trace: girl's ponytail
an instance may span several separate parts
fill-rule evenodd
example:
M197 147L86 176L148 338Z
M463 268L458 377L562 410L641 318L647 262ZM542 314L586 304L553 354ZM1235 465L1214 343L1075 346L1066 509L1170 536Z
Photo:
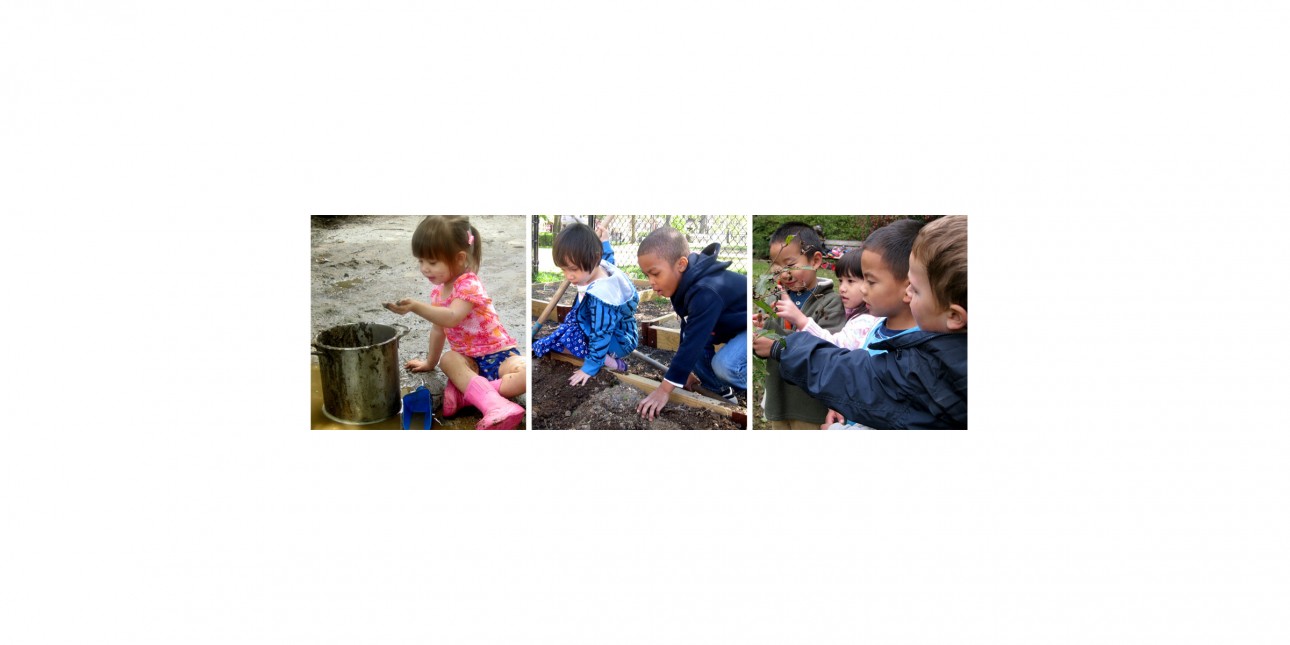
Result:
M482 249L483 241L477 229L472 225L467 224L472 241L468 253L469 261L473 266L474 270L478 271L481 266L482 258Z

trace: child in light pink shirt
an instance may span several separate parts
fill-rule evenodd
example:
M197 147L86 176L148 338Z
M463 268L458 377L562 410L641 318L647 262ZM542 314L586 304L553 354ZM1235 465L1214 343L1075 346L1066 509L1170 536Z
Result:
M442 415L451 416L466 405L474 406L484 414L476 429L515 429L524 418L526 410L509 399L525 392L525 360L516 347L516 342L502 326L495 310L476 273L482 257L482 238L466 217L429 216L420 223L413 236L412 249L423 275L434 285L428 303L405 299L384 306L397 314L415 313L435 324L429 336L429 352L426 360L411 359L405 366L415 372L427 372L439 367L449 379L443 394ZM443 353L445 339L451 350Z

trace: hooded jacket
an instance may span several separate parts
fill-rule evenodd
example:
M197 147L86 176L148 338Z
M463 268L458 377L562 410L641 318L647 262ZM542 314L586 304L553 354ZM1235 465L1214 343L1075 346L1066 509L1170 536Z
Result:
M780 362L772 359L767 361L767 374L763 384L765 389L764 412L767 420L774 421L787 419L817 424L822 424L829 408L801 389L783 380L780 373L781 369ZM821 279L801 308L802 313L828 332L838 332L846 324L845 309L840 297L835 291L832 281ZM767 328L785 334L781 319L773 319L768 323ZM791 331L789 336L808 335L799 331Z
M575 314L579 325L588 340L588 352L581 370L592 376L598 373L612 344L616 345L623 358L638 346L638 329L635 315L640 297L635 286L622 271L603 259L599 266L606 271L607 277L591 282L577 305Z
M967 429L967 334L917 331L874 343L873 348L888 350L885 354L871 355L866 350L844 350L808 334L794 334L786 338L779 358L780 374L785 381L799 386L850 419L878 429Z
M698 253L689 253L687 266L671 299L672 306L681 321L680 344L664 378L675 384L684 384L697 361L703 358L706 348L725 342L748 330L747 295L748 277L726 270L730 263L715 260L721 245L713 243Z

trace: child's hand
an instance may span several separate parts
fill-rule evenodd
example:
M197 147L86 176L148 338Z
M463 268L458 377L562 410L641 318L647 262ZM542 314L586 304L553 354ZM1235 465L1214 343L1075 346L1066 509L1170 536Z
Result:
M417 359L411 359L405 364L405 368L413 372L429 372L435 370L435 365L430 364L429 361Z
M755 328L760 330L765 328L765 315L760 311L754 311L752 318L752 323Z
M825 419L821 427L822 430L827 428L835 423L845 423L845 417L838 412L832 409L829 409Z
M639 402L637 410L644 419L652 420L658 416L668 402L668 393L659 388Z
M409 298L405 298L395 303L383 303L383 305L387 310L400 315L404 315L408 313L412 310L413 300Z
M608 241L610 237L609 231L608 227L604 224L597 224L596 229L596 233L601 241Z
M786 320L798 329L805 327L806 323L806 317L786 294L781 294L780 299L774 304L776 312L782 319Z
M569 386L580 386L586 383L591 377L591 376L581 370L577 370L569 380Z
M771 349L775 341L774 339L766 336L757 336L753 342L753 351L755 355L761 358L765 358L769 357Z

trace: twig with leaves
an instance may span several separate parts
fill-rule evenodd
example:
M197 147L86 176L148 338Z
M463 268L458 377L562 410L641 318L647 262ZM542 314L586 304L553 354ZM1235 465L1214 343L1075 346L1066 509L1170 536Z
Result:
M780 256L794 241L795 235L788 235L781 246L779 252L771 261L772 270L759 276L753 288L753 303L765 314L763 320L772 322L780 320L772 303L768 304L765 300L777 301L784 292L783 288L780 283L781 277L787 272L797 270L810 270L814 268L809 266L801 267L788 267L782 266L775 268L779 264ZM783 338L783 334L773 329L761 328L755 335L777 339Z

